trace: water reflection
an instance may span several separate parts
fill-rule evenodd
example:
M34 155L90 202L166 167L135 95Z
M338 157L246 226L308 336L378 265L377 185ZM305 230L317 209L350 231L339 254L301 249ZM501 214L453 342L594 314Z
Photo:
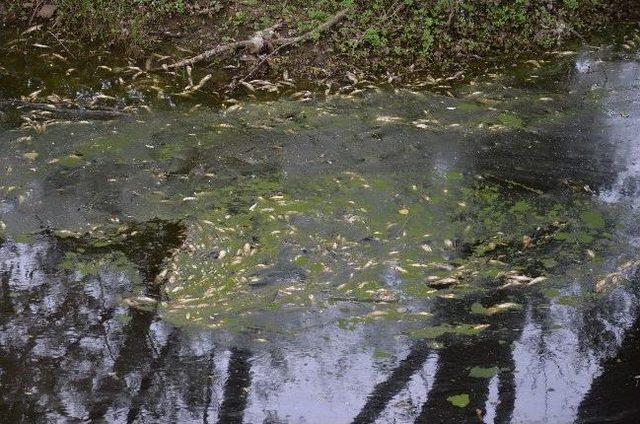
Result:
M553 303L543 315L536 317L533 311L529 311L523 330L523 336L514 344L513 353L517 385L516 414L517 422L572 422L576 417L576 413L581 401L599 370L600 362L616 350L620 336L632 325L631 319L636 313L636 309L630 303L629 295L621 291L610 295L604 302L616 306L598 311L592 310L578 311ZM599 337L611 339L608 343L600 343L590 340L596 331ZM598 316L589 316L595 312Z
M594 379L588 392L581 401L578 411L578 422L583 423L612 422L636 422L640 416L640 409L637 404L637 400L640 393L640 388L638 381L640 359L639 355L638 332L640 328L640 322L636 321L632 325L616 355L608 358L602 362L600 375Z
M350 332L323 326L298 338L249 347L239 339L230 346L206 332L174 328L157 319L154 312L127 308L119 301L132 290L127 271L104 271L98 276L83 277L74 271L60 271L61 250L55 239L44 237L28 244L5 241L2 246L2 326L1 351L2 417L4 422L63 420L125 422L394 422L470 422L492 416L492 422L568 422L577 417L587 422L614 408L605 402L604 409L596 406L613 395L608 392L615 386L617 406L637 392L634 370L636 301L626 290L614 290L590 310L578 311L572 307L529 300L526 309L489 318L497 332L475 337L446 337L441 349L424 342L408 343L391 331L376 333L360 328ZM469 298L433 308L445 318L467 309L477 299ZM470 396L468 408L452 408L447 398L464 392ZM497 368L496 376L470 376L471 368ZM628 367L615 360L606 360L599 378L600 362L615 353L622 342L618 355ZM497 302L518 293L495 293ZM635 410L623 406L626 420Z
M581 107L580 99L600 88L608 90L601 101L607 112L584 106L574 119L537 125L537 132L465 133L452 142L452 132L435 132L424 138L414 127L374 124L356 120L337 135L332 128L308 129L284 141L274 134L222 147L216 144L193 148L163 162L149 153L171 137L153 128L140 136L154 148L130 147L144 159L115 168L100 163L73 169L47 171L45 181L31 180L31 198L3 198L3 212L16 227L24 216L45 227L89 217L137 218L123 240L101 246L90 239L66 239L41 230L30 240L3 239L0 251L0 416L1 422L266 423L422 423L493 422L497 423L632 422L640 416L634 401L638 395L638 300L632 284L613 288L601 296L585 296L594 281L577 272L554 295L520 287L495 287L488 278L480 291L407 303L407 307L424 308L432 314L433 325L490 325L485 332L467 335L443 334L435 340L412 340L394 323L371 323L346 330L333 324L342 310L352 311L349 299L339 299L325 317L306 310L291 318L305 330L299 333L250 328L234 334L171 325L160 318L153 302L142 309L122 300L142 296L161 300L158 277L172 252L184 240L183 222L150 219L156 210L143 206L142 189L161 187L176 194L204 187L216 172L228 181L280 169L290 178L308 178L345 171L391 172L400 167L411 170L432 169L443 175L452 170L462 170L519 190L567 191L574 183L601 190L600 198L606 202L635 203L634 176L638 121L623 116L636 110L637 65L633 62L581 62L577 65L566 108ZM386 106L416 118L425 106L423 99L391 98ZM494 315L469 314L477 305L518 304L518 308ZM104 181L124 173L131 185L103 190ZM387 285L400 285L402 278L395 266L385 268ZM337 104L333 113L355 108L358 117L378 108ZM165 173L162 185L146 172L152 160ZM70 252L88 259L81 268L64 266ZM56 186L68 191L59 204L51 200ZM460 245L446 259L462 259L468 252ZM634 233L623 217L617 232ZM603 259L608 270L619 265L616 257ZM428 106L446 110L450 98ZM87 208L88 214L70 215L75 207ZM593 263L585 261L572 267L583 271ZM265 272L265 280L285 279ZM620 156L629 160L614 167Z

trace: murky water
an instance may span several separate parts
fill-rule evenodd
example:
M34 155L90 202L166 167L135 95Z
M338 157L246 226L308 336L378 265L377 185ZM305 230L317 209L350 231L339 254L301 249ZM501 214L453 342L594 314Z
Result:
M0 209L2 225L0 257L0 422L441 423L493 422L508 423L634 422L640 419L637 285L639 78L637 57L602 49L556 59L563 66L536 68L537 62L516 73L483 77L471 84L448 89L455 97L406 90L365 92L316 100L246 103L226 111L180 108L115 121L54 123L41 133L6 125L0 134Z

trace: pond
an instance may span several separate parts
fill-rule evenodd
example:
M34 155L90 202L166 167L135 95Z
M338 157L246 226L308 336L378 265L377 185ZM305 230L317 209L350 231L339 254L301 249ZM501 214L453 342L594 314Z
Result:
M640 126L640 66L637 56L610 48L586 47L577 52L560 52L548 63L529 61L511 71L485 75L469 83L449 86L445 80L434 90L368 88L336 95L240 102L226 109L178 105L115 120L56 122L44 129L20 128L6 120L0 132L0 422L254 423L543 423L634 422L640 419L638 380L640 376L638 285Z

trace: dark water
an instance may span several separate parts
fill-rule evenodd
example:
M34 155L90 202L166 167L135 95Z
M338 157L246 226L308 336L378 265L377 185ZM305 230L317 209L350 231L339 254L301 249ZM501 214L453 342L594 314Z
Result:
M405 423L508 423L635 422L640 421L637 281L639 81L637 57L590 49L556 61L564 65L480 78L472 84L451 88L455 97L405 90L375 91L302 102L290 100L245 104L231 111L174 109L117 121L53 123L41 133L6 125L0 134L0 220L0 422Z

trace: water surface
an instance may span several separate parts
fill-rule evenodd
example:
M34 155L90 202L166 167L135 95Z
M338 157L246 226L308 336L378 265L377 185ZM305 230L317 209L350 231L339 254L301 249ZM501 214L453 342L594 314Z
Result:
M637 244L638 160L638 64L635 56L608 49L586 49L551 66L528 64L517 72L481 77L472 84L443 88L453 96L406 89L374 90L315 99L248 102L226 110L175 107L116 121L54 123L41 132L5 124L0 135L0 208L2 227L0 254L0 416L3 422L437 423L470 422L522 423L635 422L640 416L637 404L638 349Z

